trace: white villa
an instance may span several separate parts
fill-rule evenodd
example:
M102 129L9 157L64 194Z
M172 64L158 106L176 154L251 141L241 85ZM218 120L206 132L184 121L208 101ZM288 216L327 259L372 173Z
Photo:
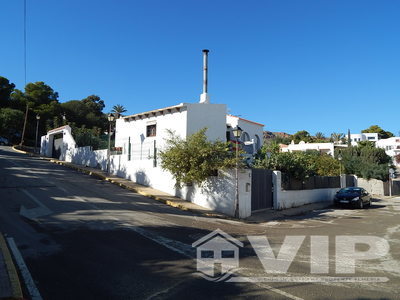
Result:
M396 166L400 166L400 164L396 162L395 156L400 155L400 137L390 137L392 138L382 139L376 142L376 147L384 149L387 155L391 156L393 158L393 162Z
M346 148L347 146L346 144L324 143L307 143L303 141L301 141L297 144L295 144L293 140L292 143L288 145L285 145L281 144L280 146L281 152L291 152L302 151L315 150L321 153L321 154L324 153L330 155L334 158L335 149L338 148Z
M115 147L122 148L119 155L110 155L110 172L116 175L179 197L229 215L233 215L235 208L233 202L235 198L234 176L233 172L220 172L218 176L214 176L210 179L212 183L207 191L197 186L191 186L180 189L175 188L175 181L171 174L160 167L158 152L166 146L166 140L169 136L169 132L173 132L183 138L195 133L202 129L207 127L206 136L210 141L233 141L232 129L238 125L243 131L240 141L244 146L247 153L252 154L262 147L263 141L263 124L258 123L227 114L227 104L212 104L207 93L207 76L205 71L205 81L199 103L185 103L126 116L116 120L115 129ZM61 140L62 155L56 158L79 164L106 170L108 161L107 149L92 151L91 147L76 147L75 142L69 141L72 137L69 126L50 131L42 139L41 154L54 157L54 140ZM248 217L251 213L251 170L243 170L239 173L240 217ZM57 134L68 138L63 140L53 137ZM207 62L205 52L205 70Z
M198 103L181 103L177 105L122 117L116 121L116 125L115 146L123 148L123 154L127 155L129 161L133 161L137 164L143 164L143 167L157 166L157 151L165 146L165 140L169 136L168 131L172 132L184 138L195 133L204 128L207 128L206 134L209 140L229 141L234 140L232 133L232 129L236 126L240 126L243 131L242 135L239 141L244 144L247 153L252 154L262 147L262 142L263 124L258 123L227 114L226 104Z
M379 139L379 134L377 133L362 133L358 134L351 134L350 137L351 143L354 147L355 146L361 141L366 141L377 142Z

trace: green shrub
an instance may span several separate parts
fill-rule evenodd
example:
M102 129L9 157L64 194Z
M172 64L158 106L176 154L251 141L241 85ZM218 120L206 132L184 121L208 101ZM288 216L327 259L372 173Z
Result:
M166 148L160 151L161 165L162 168L171 172L175 179L177 187L182 187L183 184L189 184L196 183L201 185L206 181L209 176L214 175L220 169L232 168L237 165L234 153L229 148L229 144L219 141L212 142L207 140L205 133L207 129L205 128L198 132L183 139L169 131L169 137L166 141Z

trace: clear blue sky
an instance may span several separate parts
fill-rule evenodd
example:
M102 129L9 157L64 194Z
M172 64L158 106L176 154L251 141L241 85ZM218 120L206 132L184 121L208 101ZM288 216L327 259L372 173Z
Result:
M375 123L397 135L400 129L400 32L400 1L361 1L340 0L331 1L237 0L108 0L43 0L39 1L27 0L28 82L44 81L59 93L61 102L96 94L106 101L106 113L116 104L123 104L130 114L186 102L197 102L202 91L202 48L210 49L209 66L209 92L213 103L226 103L231 113L265 124L265 130L293 132L304 129L313 134L319 130L328 135L332 132L347 132L348 127L355 133ZM8 78L22 90L24 84L23 61L23 0L2 0L0 10L2 37L0 47L0 75Z

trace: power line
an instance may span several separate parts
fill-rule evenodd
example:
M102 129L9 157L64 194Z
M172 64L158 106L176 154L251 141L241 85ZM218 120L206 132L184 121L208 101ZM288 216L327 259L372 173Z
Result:
M23 19L24 17L24 75L25 91L26 93L27 75L27 68L26 47L27 42L26 41L26 10L27 12L26 5L26 0L24 0ZM27 122L29 108L28 101L26 103L26 107L24 123L21 138L20 146L22 146L24 142L24 139Z
M27 49L26 51L27 46L27 42L26 35L27 37L26 30L26 0L24 0L24 82L26 87L27 81Z

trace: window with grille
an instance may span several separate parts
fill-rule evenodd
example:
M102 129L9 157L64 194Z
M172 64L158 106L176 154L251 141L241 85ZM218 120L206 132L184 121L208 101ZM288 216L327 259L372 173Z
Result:
M148 125L147 128L146 135L147 137L151 137L156 136L156 124L152 125Z

